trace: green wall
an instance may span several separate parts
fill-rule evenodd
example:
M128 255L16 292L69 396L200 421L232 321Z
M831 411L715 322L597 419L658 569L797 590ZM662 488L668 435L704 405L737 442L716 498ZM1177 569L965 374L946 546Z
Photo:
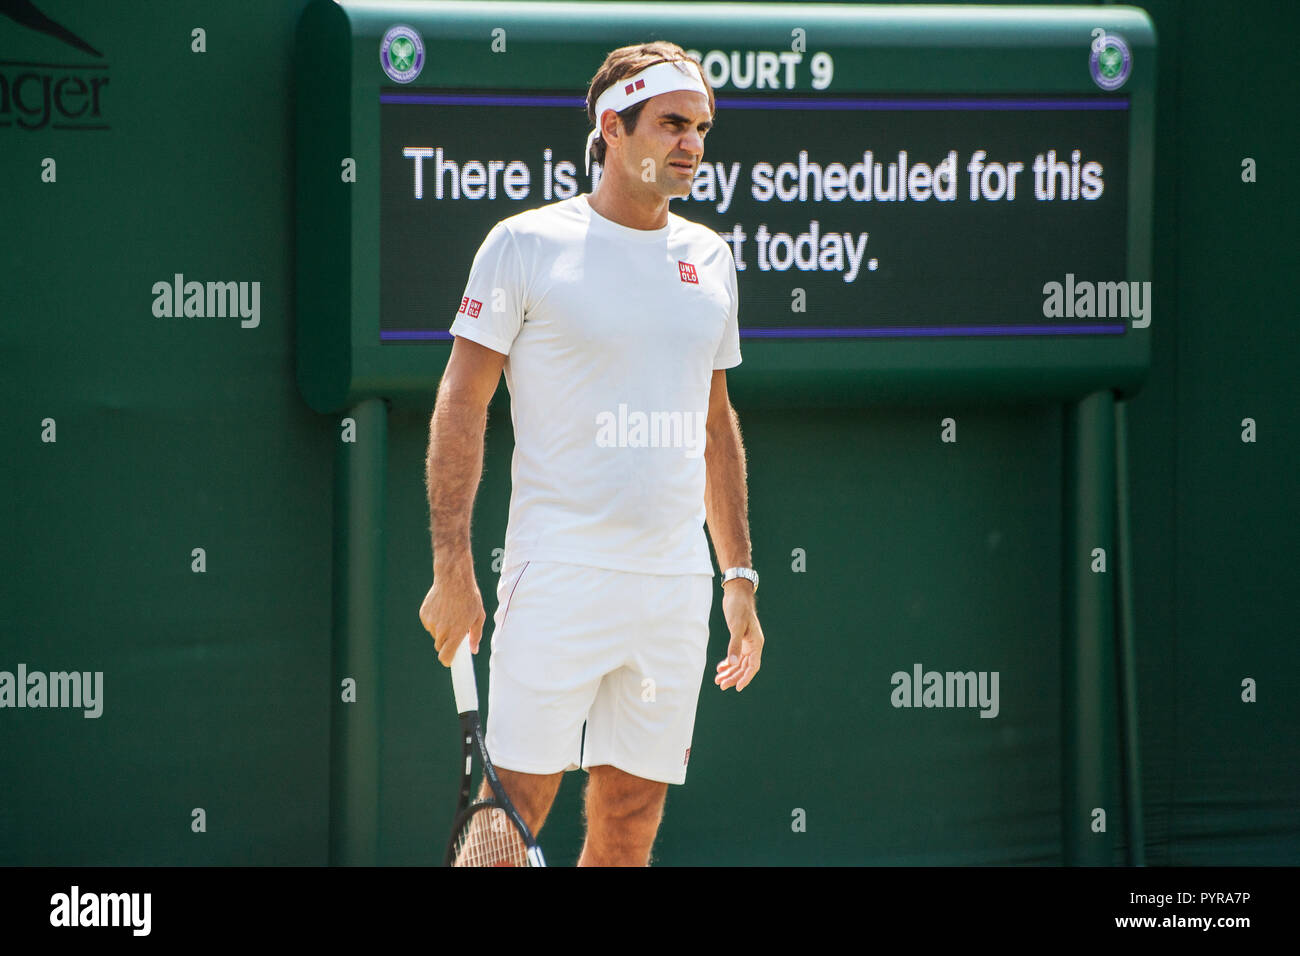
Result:
M4 439L0 669L103 671L103 716L85 720L77 710L0 709L0 864L322 864L329 860L331 710L342 705L331 674L333 496L340 416L317 416L299 396L294 374L291 50L300 2L173 3L147 16L75 0L46 0L41 9L104 54L100 59L0 18L0 60L98 66L105 130L0 128L0 378ZM945 405L775 411L738 405L750 459L751 523L767 645L761 677L740 697L703 687L688 784L671 790L656 856L662 863L1059 863L1061 859L1061 611L1063 411L1059 406ZM1289 364L1299 352L1291 288L1297 243L1284 172L1295 154L1294 7L1165 1L1145 4L1160 36L1153 369L1128 411L1146 857L1150 865L1300 863L1294 631L1297 409ZM396 407L389 416L384 626L380 694L379 862L408 865L438 860L454 796L457 743L449 683L416 616L432 574L423 468L429 411ZM928 668L999 671L1001 713L890 707L890 674L919 661ZM504 386L493 406L474 528L479 581L489 618L495 608L492 551L504 538L511 440ZM197 280L260 281L261 320L155 318L151 286L179 272ZM580 844L581 773L569 774L543 838L551 863L573 863ZM1108 814L1117 863L1123 859L1122 807ZM715 599L711 658L725 651L725 626ZM958 444L938 441L943 417L958 420ZM1258 161L1259 182L1240 182L1244 156ZM1240 701L1244 677L1259 681L1258 703ZM1239 440L1245 417L1258 421L1258 442ZM806 549L807 573L790 571L792 549ZM207 53L190 52L193 28L206 30ZM57 161L57 183L40 181L44 158ZM192 572L192 548L206 549L206 572ZM191 810L206 810L206 833L192 832ZM807 832L791 832L794 809L806 811ZM43 420L54 419L58 441L42 441Z

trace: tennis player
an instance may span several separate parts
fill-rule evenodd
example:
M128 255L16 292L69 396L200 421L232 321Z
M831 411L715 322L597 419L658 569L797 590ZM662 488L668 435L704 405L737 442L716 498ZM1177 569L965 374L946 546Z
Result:
M758 578L751 566L744 453L737 416L728 398L725 370L739 365L738 290L733 252L714 230L669 212L669 199L689 193L713 119L715 99L699 65L674 43L655 42L614 49L591 81L586 100L592 124L587 156L602 166L596 190L509 217L492 228L478 249L452 330L455 340L432 415L427 471L433 533L434 581L419 613L445 666L466 634L476 653L486 618L470 551L470 516L481 473L486 410L504 368L515 438L511 496L491 647L486 746L512 801L535 835L541 830L565 770L586 769L586 838L578 865L648 865L669 784L684 784L706 652L715 576L703 527L706 521L720 567L729 646L713 677L717 688L743 690L759 671L764 638L754 607Z

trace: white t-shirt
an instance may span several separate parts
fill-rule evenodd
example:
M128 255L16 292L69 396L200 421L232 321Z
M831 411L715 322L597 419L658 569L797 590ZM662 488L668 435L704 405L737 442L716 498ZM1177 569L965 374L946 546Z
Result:
M502 353L515 437L511 494L503 568L528 560L547 560L653 574L713 574L705 532L705 432L712 371L739 365L738 288L732 250L714 230L671 213L664 228L640 231L608 220L591 209L585 194L514 215L494 225L477 252L451 332Z

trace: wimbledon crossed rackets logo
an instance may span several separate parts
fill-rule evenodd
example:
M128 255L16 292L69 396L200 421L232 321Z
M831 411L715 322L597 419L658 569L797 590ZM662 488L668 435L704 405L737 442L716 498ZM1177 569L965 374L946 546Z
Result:
M407 25L397 25L392 27L385 33L380 50L381 66L388 77L398 83L410 83L419 76L424 62L424 47L422 39L417 31Z
M1119 75L1123 57L1118 48L1113 46L1108 46L1099 56L1099 63L1102 74L1108 78L1113 79Z
M389 62L396 71L408 71L413 65L415 56L415 46L405 38L399 38L389 47Z
M1089 66L1091 75L1095 83L1103 90L1112 91L1122 87L1130 75L1132 67L1132 55L1127 44L1120 35L1107 33L1100 27L1093 30Z

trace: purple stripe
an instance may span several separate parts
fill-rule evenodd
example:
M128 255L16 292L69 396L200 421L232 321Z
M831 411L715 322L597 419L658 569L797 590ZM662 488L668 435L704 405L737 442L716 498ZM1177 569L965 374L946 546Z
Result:
M1104 99L1054 99L1032 98L955 99L935 98L901 99L835 99L779 97L761 99L724 97L715 99L719 107L738 109L787 109L880 111L945 110L1126 110L1130 107L1127 98Z
M721 97L716 100L718 107L736 109L859 110L864 111L960 110L1128 110L1130 105L1127 97L1101 99L1079 98L1008 97L976 99L930 98L901 99L872 99L864 98L834 99L811 97ZM379 96L382 104L447 105L548 106L585 109L586 101L582 97L536 94L523 95L386 93Z
M450 331L428 330L412 330L401 329L397 330L381 330L381 340L448 340L452 338Z
M552 95L431 94L403 93L401 94L380 94L381 103L433 105L488 105L511 106L551 106L581 108L585 109L587 101L583 97Z
M741 338L817 338L930 336L935 337L985 335L1060 335L1083 334L1123 334L1125 325L1043 325L899 327L798 328L749 328L740 330Z
M922 336L935 337L1017 335L1123 335L1127 326L1120 324L1031 325L908 327L854 327L766 328L744 328L740 330L740 338L792 338L903 337ZM416 330L381 330L381 340L448 340L453 337L449 331Z

